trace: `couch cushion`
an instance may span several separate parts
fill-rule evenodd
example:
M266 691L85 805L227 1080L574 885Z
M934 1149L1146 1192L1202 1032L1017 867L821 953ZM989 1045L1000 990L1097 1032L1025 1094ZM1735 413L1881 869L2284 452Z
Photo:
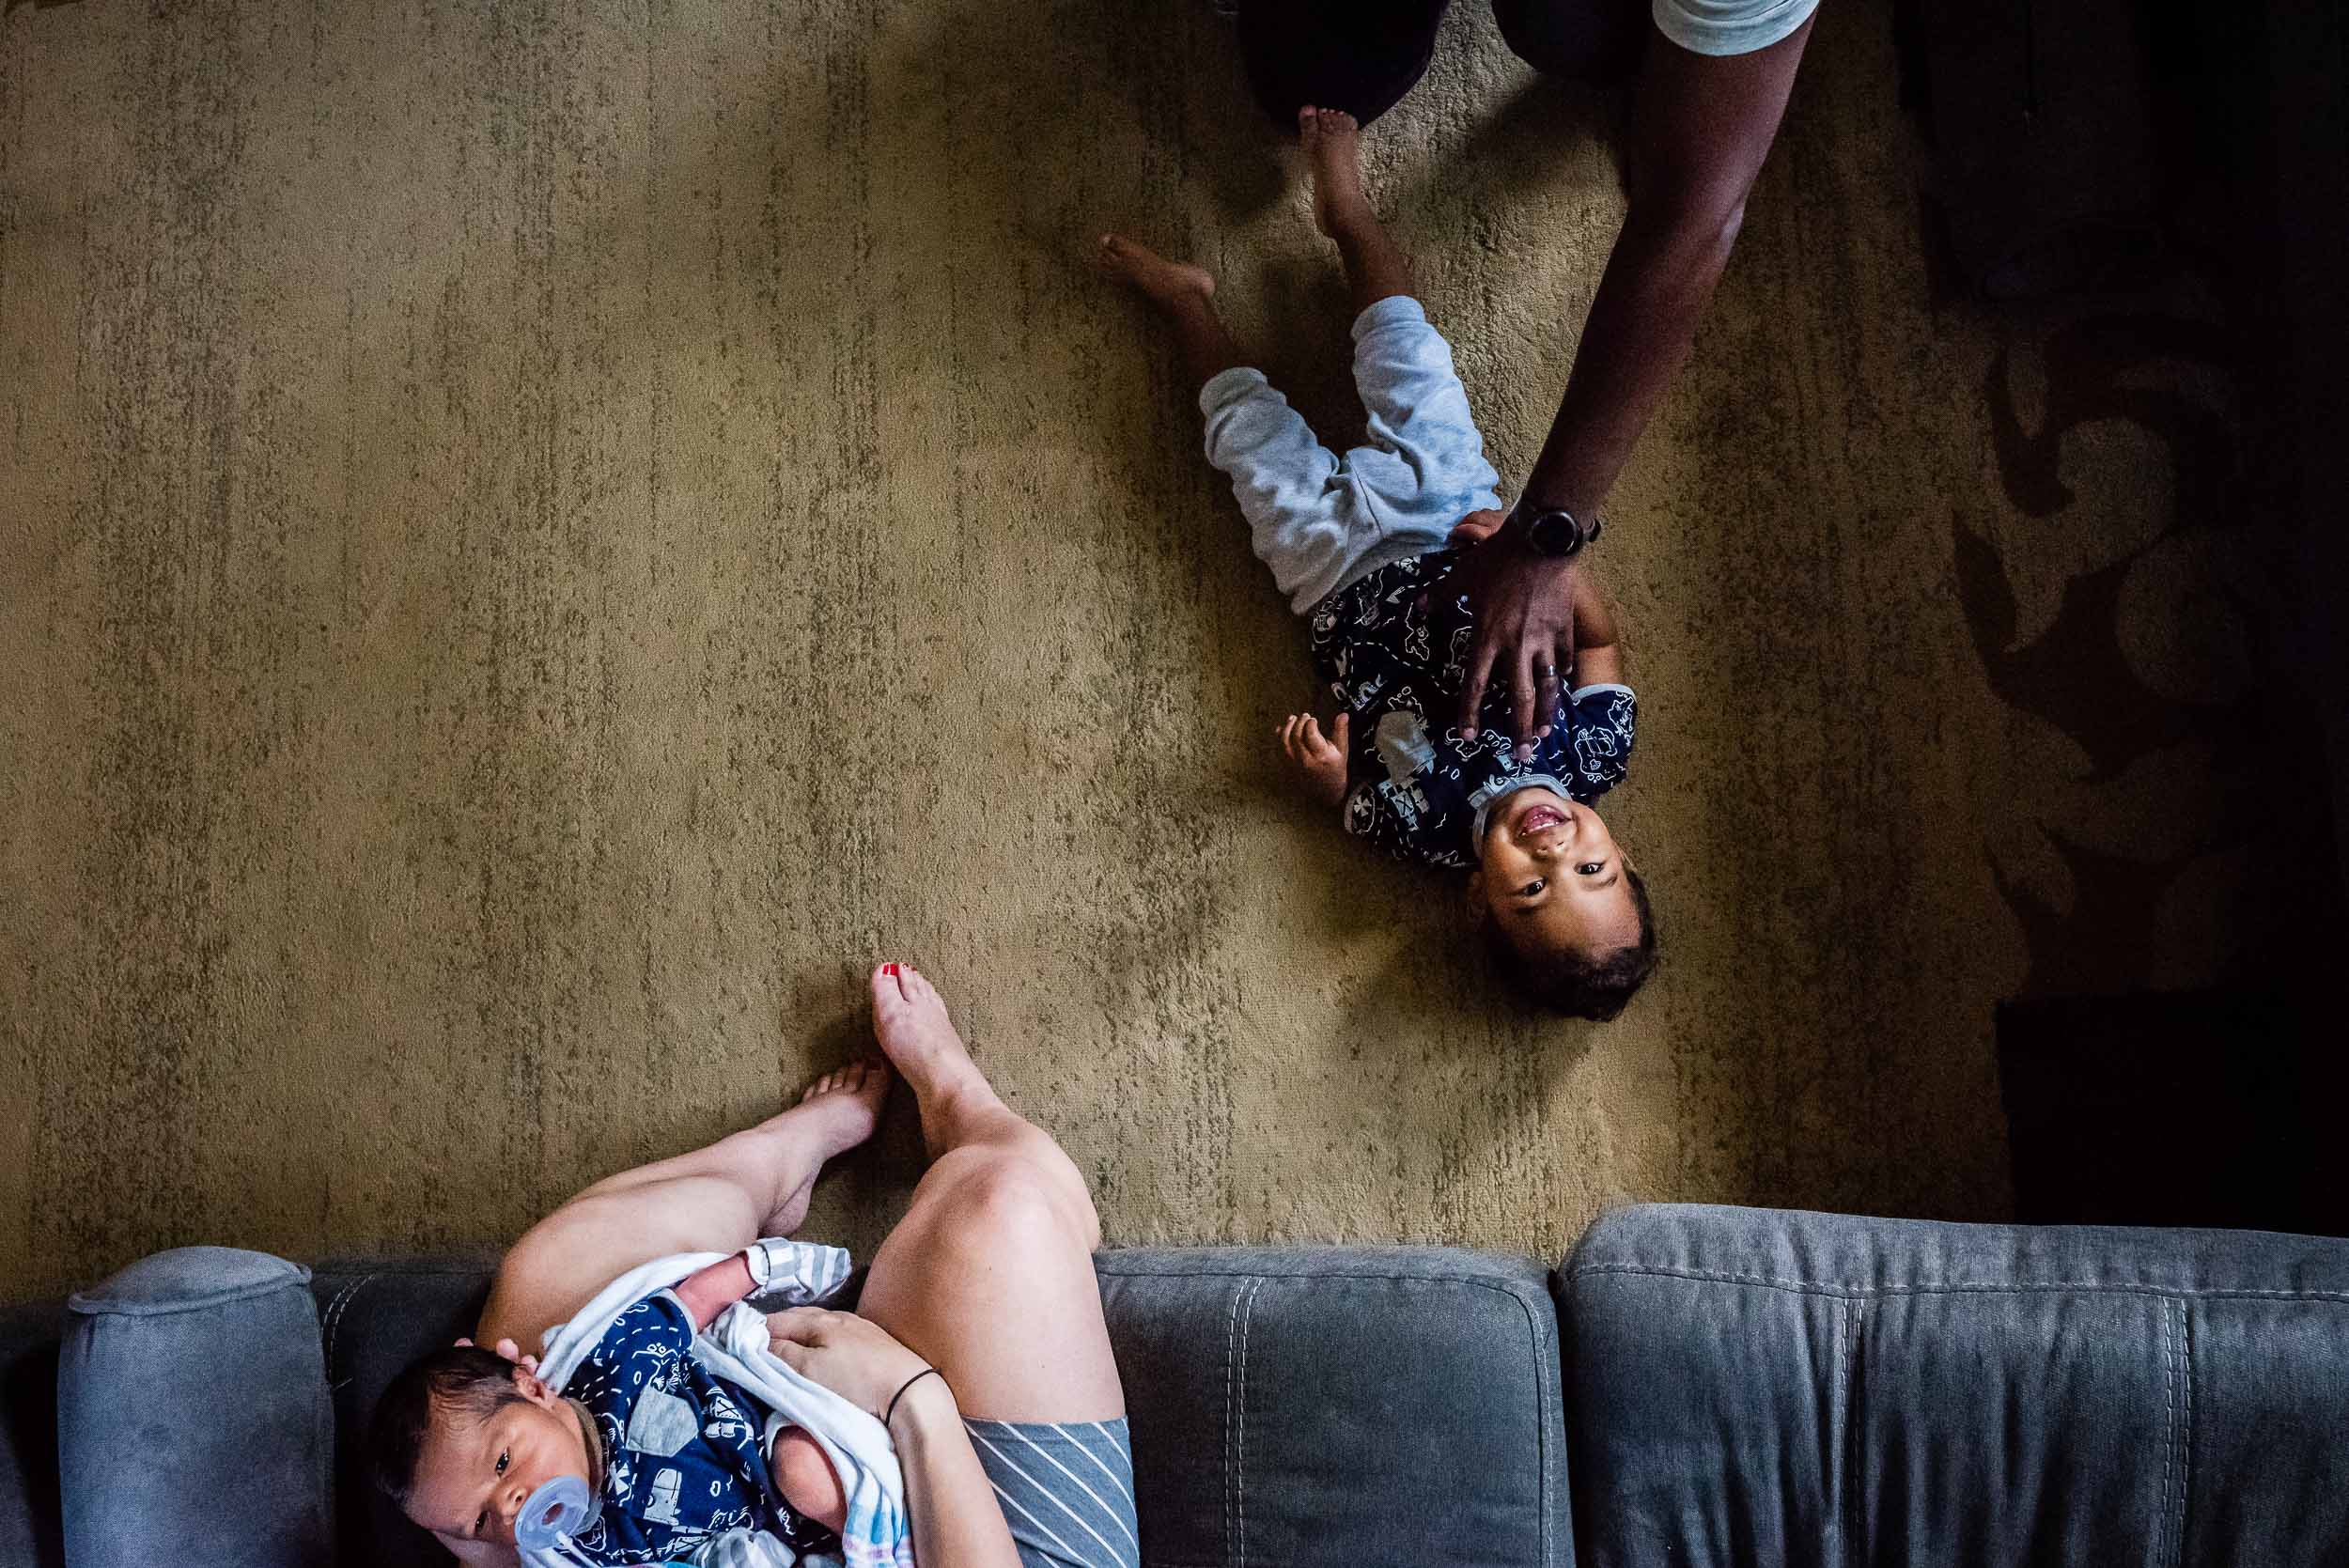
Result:
M311 1565L327 1560L329 1411L306 1270L268 1255L220 1248L189 1248L160 1253L133 1264L104 1283L73 1297L57 1374L63 1541L75 1568L141 1568L162 1560L182 1565Z
M450 1556L372 1485L366 1473L366 1435L375 1405L394 1376L418 1356L471 1333L486 1297L495 1262L494 1254L447 1257L340 1259L319 1264L314 1282L318 1328L332 1390L337 1438L334 1452L338 1564L374 1568L445 1568Z
M1153 1565L1452 1562L1563 1566L1574 1561L1565 1512L1565 1459L1560 1441L1556 1326L1540 1269L1522 1261L1443 1249L1207 1249L1107 1251L1097 1259L1110 1328L1130 1410L1144 1561Z
M1593 1228L1560 1272L1568 1430L1579 1547L1591 1564L2056 1562L2315 1563L2349 1560L2349 1242L2259 1233L1952 1225L1746 1209L1657 1205L1610 1213Z
M63 1311L61 1304L0 1307L0 1563L35 1568L61 1568L63 1561L57 1464L56 1411L57 1374Z

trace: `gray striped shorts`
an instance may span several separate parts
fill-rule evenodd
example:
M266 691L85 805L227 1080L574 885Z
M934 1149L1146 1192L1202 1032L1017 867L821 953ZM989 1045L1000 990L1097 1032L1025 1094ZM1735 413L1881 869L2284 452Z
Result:
M990 1479L1025 1568L1139 1568L1140 1559L1128 1421L1063 1424L1004 1422L967 1418L964 1422L985 1471Z

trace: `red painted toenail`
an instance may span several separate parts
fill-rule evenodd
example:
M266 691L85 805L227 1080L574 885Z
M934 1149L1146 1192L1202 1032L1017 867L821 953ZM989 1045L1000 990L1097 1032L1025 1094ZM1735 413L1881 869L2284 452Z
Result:
M899 972L899 965L894 962L883 964L881 971L884 975L894 977L897 976Z

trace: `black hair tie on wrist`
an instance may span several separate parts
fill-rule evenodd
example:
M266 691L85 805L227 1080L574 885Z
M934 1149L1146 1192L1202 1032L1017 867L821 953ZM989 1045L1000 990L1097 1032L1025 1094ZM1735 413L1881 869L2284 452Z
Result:
M894 1419L894 1410L906 1393L915 1383L927 1376L938 1375L943 1380L942 1375L936 1367L930 1366L912 1375L903 1384L890 1402L883 1419L884 1428L888 1427Z

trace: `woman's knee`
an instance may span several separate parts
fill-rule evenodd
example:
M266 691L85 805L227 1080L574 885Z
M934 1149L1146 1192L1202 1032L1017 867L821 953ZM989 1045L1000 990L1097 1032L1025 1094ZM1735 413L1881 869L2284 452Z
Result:
M1494 16L1510 50L1545 75L1602 85L1627 82L1637 70L1648 27L1648 8L1643 0L1493 0Z
M1014 1150L972 1147L953 1151L933 1167L933 1174L945 1174L932 1219L937 1230L956 1245L979 1250L1020 1250L1070 1245L1088 1254L1099 1245L1098 1219L1081 1175L1060 1149L1039 1133L1035 1141Z

